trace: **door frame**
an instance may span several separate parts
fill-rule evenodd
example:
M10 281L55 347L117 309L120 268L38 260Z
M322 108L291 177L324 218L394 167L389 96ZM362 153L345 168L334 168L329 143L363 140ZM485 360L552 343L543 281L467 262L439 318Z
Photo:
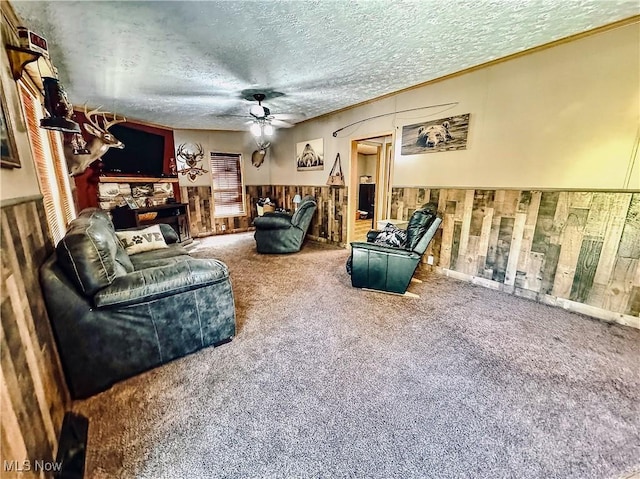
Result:
M349 180L349 189L347 211L347 245L349 245L355 234L355 219L356 215L359 183L358 164L358 156L357 147L359 142L377 139L383 137L391 137L390 147L384 148L384 144L378 150L378 158L376 170L376 202L374 208L374 222L388 215L390 206L391 174L393 170L395 135L395 130L384 131L384 132L371 134L361 137L354 137L350 139Z

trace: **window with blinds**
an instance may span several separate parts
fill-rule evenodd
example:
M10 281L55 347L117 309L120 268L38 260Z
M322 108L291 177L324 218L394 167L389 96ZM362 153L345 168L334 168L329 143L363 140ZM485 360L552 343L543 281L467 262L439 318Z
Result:
M66 231L66 226L76 217L76 213L71 186L71 181L70 176L67 171L62 142L62 133L49 130L45 130L47 133L52 154L54 172L60 194L60 206L62 210L63 218Z
M210 159L212 178L212 189L214 208L214 217L217 218L237 216L242 216L246 214L245 205L245 189L243 180L242 163L240 154L235 154L210 152Z
M42 195L47 220L55 245L63 237L66 231L66 226L75 216L75 209L72 197L69 176L66 169L62 145L61 133L43 129L39 127L40 120L43 116L43 110L39 101L24 84L19 83L20 95L38 181Z

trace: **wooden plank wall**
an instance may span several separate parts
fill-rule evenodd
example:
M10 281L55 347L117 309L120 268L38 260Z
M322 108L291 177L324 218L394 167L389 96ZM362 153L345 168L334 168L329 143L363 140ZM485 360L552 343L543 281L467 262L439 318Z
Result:
M246 187L246 197L247 217L213 218L212 210L211 187L182 187L182 198L188 198L191 230L191 234L195 237L246 231L253 229L251 225L257 214L256 204L259 198L269 197L279 206L293 211L294 205L292 200L296 194L314 196L318 203L318 208L314 216L308 232L309 237L314 240L344 246L346 242L347 228L347 188L332 188L324 186L266 185L262 186L252 185Z
M2 274L0 347L1 373L0 389L1 417L0 435L1 465L6 461L17 461L21 465L26 460L53 460L57 452L58 440L64 413L70 404L70 400L47 315L38 277L39 267L52 252L53 247L45 217L42 199L1 207L1 242ZM16 473L3 471L2 477L41 477L39 473L27 472Z
M545 191L407 188L392 189L392 217L407 220L417 207L429 202L436 203L443 218L442 231L434 240L431 250L437 266L494 283L480 283L494 288L497 283L502 290L536 300L550 296L633 317L640 317L640 193Z

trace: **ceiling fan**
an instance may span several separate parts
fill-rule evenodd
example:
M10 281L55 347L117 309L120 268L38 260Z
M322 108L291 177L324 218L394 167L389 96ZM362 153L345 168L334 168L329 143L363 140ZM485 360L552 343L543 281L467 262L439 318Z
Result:
M249 113L253 119L249 121L251 131L256 137L262 135L269 136L273 134L273 128L290 128L294 125L281 118L285 115L272 115L270 109L262 104L266 97L264 93L257 92L259 93L252 93L251 96L257 103L250 106Z
M248 123L250 124L250 131L255 138L259 148L252 153L252 164L258 168L262 165L268 149L271 145L269 138L274 134L274 126L282 128L289 128L294 125L272 115L270 109L262 104L266 97L265 93L254 93L250 96L258 103L250 105L249 112L252 118Z

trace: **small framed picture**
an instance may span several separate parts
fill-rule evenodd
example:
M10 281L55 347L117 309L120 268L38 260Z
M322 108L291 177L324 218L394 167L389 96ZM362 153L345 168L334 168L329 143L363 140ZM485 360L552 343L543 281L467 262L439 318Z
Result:
M2 110L0 118L0 149L1 151L0 166L4 168L21 168L21 163L17 153L16 143L13 134L13 129L7 106L4 89L0 90L1 100L1 104Z
M138 203L136 202L132 196L124 196L124 199L126 203L129 207L131 209L138 209L139 207Z
M323 139L319 137L319 139L305 141L296 143L296 157L297 171L322 170L324 169L324 162Z

